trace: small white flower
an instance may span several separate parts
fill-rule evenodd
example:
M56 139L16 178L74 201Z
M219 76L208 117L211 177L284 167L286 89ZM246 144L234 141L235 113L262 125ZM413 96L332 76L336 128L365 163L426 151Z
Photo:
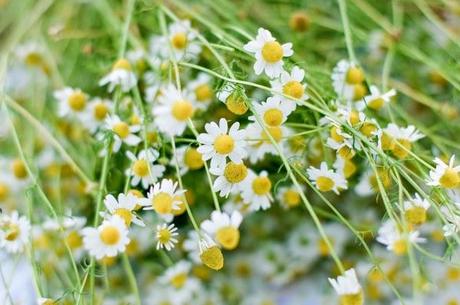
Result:
M188 257L196 264L201 264L200 254L202 254L203 248L208 248L217 245L210 236L202 232L199 234L194 230L190 230L187 235L187 237L183 243L183 249L188 253Z
M107 129L111 130L113 134L114 141L112 145L112 152L118 152L123 142L124 143L130 146L136 146L141 142L141 138L134 134L140 130L140 125L130 125L122 120L118 116L114 115L108 117L105 122Z
M365 95L365 87L363 87L362 83L364 80L364 75L360 69L355 64L350 62L346 60L341 60L334 68L331 76L333 84L334 89L338 96L345 99L347 101L351 101L360 97L359 94L364 93ZM364 92L359 92L362 88Z
M254 103L254 109L257 114L263 121L267 126L271 126L273 127L282 125L286 121L289 114L293 111L292 106L288 103L280 101L282 100L277 96L267 98L266 102L258 103ZM249 119L255 122L256 120L255 116L250 116Z
M210 168L210 173L214 175L218 176L213 184L213 190L216 192L220 192L220 196L223 197L227 196L231 193L234 193L240 191L242 185L246 184L246 180L248 173L248 168L242 163L238 163L230 162L220 167Z
M179 173L182 175L186 174L190 170L197 170L203 168L204 162L202 158L202 154L195 148L191 146L181 146L176 149L176 155L171 158L171 166L175 166L177 160L179 168Z
M427 185L434 186L439 186L448 189L453 189L457 187L460 183L460 175L459 177L460 170L460 166L454 166L455 158L453 154L449 161L449 164L447 164L443 161L437 157L434 161L436 164L436 168L429 173L430 177L427 181Z
M372 109L377 110L381 109L383 107L390 102L392 97L396 96L396 90L392 89L385 93L381 93L377 86L371 84L370 89L370 94L365 96L362 101L356 102L358 103L362 103L366 104L362 106L356 104L356 108L361 109L365 106Z
M138 153L137 157L130 151L126 152L127 157L131 160L132 164L126 171L126 176L132 176L131 183L132 186L136 186L141 182L143 188L147 189L149 185L155 183L163 174L166 168L162 165L154 165L153 162L156 161L159 156L159 152L152 148L142 150Z
M416 128L415 126L411 125L408 126L404 128L405 127L400 127L393 123L391 123L382 131L386 134L391 137L391 139L397 140L400 144L401 145L408 145L405 143L412 143L417 141L420 139L424 138L424 135L419 132ZM409 147L406 149L410 149L410 145Z
M131 221L137 225L141 226L145 226L144 222L136 215L133 213L138 205L139 199L131 193L126 194L120 193L117 200L113 195L109 194L104 198L104 203L108 211L108 213L101 212L101 215L105 218L109 218L113 215L117 215L125 221L126 226L130 227Z
M270 202L274 200L273 199L271 192L272 183L268 177L268 173L266 171L262 171L259 176L257 175L250 169L246 181L242 186L242 197L245 203L250 205L250 209L254 211L261 210L259 209L265 210L271 206Z
M262 127L257 123L250 123L246 128L246 140L249 145L247 146L248 154L249 159L252 164L264 158L265 154L279 155L276 148L272 143L268 135ZM280 126L265 126L268 132L281 149L285 150L284 153L288 153L288 147L287 143L288 137L291 133L290 129L282 125Z
M177 183L169 179L164 179L160 182L158 182L153 185L147 195L147 199L142 200L142 204L146 210L155 210L166 222L170 222L174 218L173 210L179 210L181 202L181 197L185 192L185 190L177 190Z
M283 71L283 57L288 57L293 54L292 47L292 43L287 43L282 45L278 42L276 40L268 30L259 27L257 38L243 46L244 50L254 54L256 59L254 66L255 75L259 75L264 71L271 78L278 77Z
M302 202L301 197L297 188L293 186L286 186L278 188L276 197L278 202L280 203L283 208L289 209L297 206ZM303 193L305 191L305 187L301 185Z
M68 87L60 90L55 91L53 95L55 99L59 102L58 109L58 115L61 117L72 117L80 119L84 119L85 110L87 106L88 96L78 88L76 89Z
M83 119L84 127L88 129L91 133L95 133L99 127L101 127L112 110L112 101L105 99L97 98L93 98L89 103L86 109L85 114Z
M128 60L124 59L119 59L114 65L111 72L102 78L99 82L99 86L104 86L108 84L108 91L111 92L115 89L115 87L119 86L122 92L128 92L137 85L137 79Z
M460 216L457 212L452 210L445 206L443 206L442 208L441 206L441 211L448 223L443 226L444 236L448 237L458 233L460 230Z
M304 79L305 75L305 71L296 66L292 68L290 73L283 71L279 79L276 79L270 82L272 89L279 93L275 95L281 99L283 106L287 107L288 111L291 112L296 109L297 101L304 101L309 98L305 91L306 89L306 85L302 83ZM286 97L286 95L290 97Z
M168 39L173 52L173 54L176 60L188 60L195 59L199 55L201 51L201 47L196 39L196 34L195 30L191 28L190 20L181 20L169 25L168 31ZM168 59L169 51L167 45L163 44L158 46L163 49L163 54ZM168 55L164 54L165 50Z
M191 101L182 93L171 84L164 89L158 99L159 105L154 106L152 112L154 117L154 121L159 130L169 136L178 136L182 134L186 128L188 120L193 116L195 110Z
M213 211L211 215L211 220L206 220L201 223L201 229L208 234L220 245L227 250L232 250L236 248L239 242L240 234L238 229L243 219L242 215L237 211L235 211L230 215L224 212Z
M336 173L332 170L330 170L325 162L322 162L319 169L311 166L307 169L307 173L310 179L320 191L324 192L333 191L337 194L339 194L339 191L342 190L347 189L347 180L340 174Z
M211 78L208 74L204 73L199 73L196 79L188 83L186 88L191 94L194 98L193 100L196 107L198 109L204 110L208 108L213 99L214 95L213 90L211 86Z
M188 262L183 260L178 262L174 265L168 268L165 272L159 279L160 282L166 285L169 285L177 289L181 289L186 283L189 279L189 275L192 265Z
M329 278L329 281L338 295L342 296L347 295L355 295L361 293L362 289L360 284L357 278L355 270L353 268L346 271L343 276L339 276L335 279Z
M178 234L177 229L174 224L168 224L164 223L160 225L157 225L156 230L156 237L157 241L156 248L157 250L165 248L169 252L175 245L178 241L176 237Z
M221 167L225 165L227 156L232 162L241 163L243 158L246 156L244 136L245 130L239 130L240 123L236 121L229 129L226 119L222 118L219 121L219 125L214 122L208 123L204 126L207 133L200 134L197 139L201 146L196 150L201 153L204 161L211 159L211 167Z
M113 257L120 253L125 252L126 246L130 241L128 237L128 230L123 219L116 215L115 215L107 219L106 218L100 226L96 228L89 227L82 229L83 240L84 246L91 256L93 256L97 259L101 259L105 257Z
M421 198L421 196L417 193L413 195L415 196L409 200L404 201L403 206L404 206L404 210L408 210L417 207L422 208L425 210L429 209L429 208L431 205L428 200Z
M22 252L29 243L29 239L31 227L29 220L24 216L19 216L17 211L13 211L10 215L4 214L0 216L0 249L3 249L7 252L14 254Z
M406 253L407 249L407 242L416 243L420 243L426 240L423 238L419 237L420 233L419 231L412 231L407 234L399 230L397 224L391 220L387 220L378 231L377 241L382 244L386 246L387 250L393 251L396 255L402 255Z

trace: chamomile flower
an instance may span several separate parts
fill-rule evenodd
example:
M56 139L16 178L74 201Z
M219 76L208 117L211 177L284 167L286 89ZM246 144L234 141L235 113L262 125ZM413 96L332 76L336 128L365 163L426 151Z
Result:
M397 255L406 255L408 248L408 242L413 243L417 243L424 242L426 239L419 237L420 232L415 230L407 233L401 231L398 226L395 222L391 220L387 220L378 231L377 241L382 244L386 246L387 250L393 251Z
M460 215L457 211L447 208L449 207L444 206L442 208L441 206L441 211L448 223L443 226L444 236L448 237L458 233L460 230Z
M244 163L239 163L229 162L223 166L219 167L210 168L210 172L214 175L218 176L213 185L213 190L216 192L220 192L220 196L223 197L227 196L231 193L234 193L240 190L242 185L244 185L246 179L248 174L248 170Z
M71 87L65 87L64 89L58 90L54 92L54 98L59 102L58 109L58 115L61 117L70 117L82 119L84 117L86 106L87 108L88 96L84 92L79 89L69 88Z
M106 218L110 218L111 215L116 215L123 219L127 228L133 223L140 226L145 226L144 222L136 215L133 213L136 209L139 199L131 193L126 194L120 193L117 198L110 194L107 195L104 200L104 203L107 209L107 212L101 214Z
M128 235L128 229L123 219L117 215L116 215L104 220L100 226L96 228L88 227L83 229L82 231L84 247L89 253L92 256L99 260L105 257L113 257L120 253L124 252L128 243L130 242Z
M212 78L208 74L204 73L199 73L196 79L188 83L186 88L191 94L194 98L195 103L195 107L198 109L205 110L210 104L213 99L214 95L213 89L211 85Z
M408 223L414 225L420 225L425 223L427 217L425 212L429 209L430 205L429 201L425 199L422 199L420 195L416 193L410 200L404 201L403 205L405 218Z
M4 214L0 216L0 249L3 249L7 252L12 254L21 253L29 243L29 238L31 227L29 220L24 216L19 216L18 211L13 211L10 215Z
M283 71L279 79L276 79L270 82L273 90L283 94L276 94L281 100L283 105L291 112L296 109L297 101L305 101L310 97L305 93L306 85L302 83L304 80L305 75L305 71L296 66L292 68L290 73Z
M387 127L378 133L379 137L379 146L384 150L390 150L394 156L400 159L407 157L413 145L411 144L424 137L412 124L404 128L397 126L396 124L390 123Z
M250 123L246 128L246 140L249 145L247 146L248 154L249 159L252 164L264 158L265 154L277 155L278 153L275 146L272 143L269 137L269 134L281 149L286 149L287 152L288 145L283 145L287 140L288 136L291 134L291 130L284 126L266 126L265 129L269 132L267 132L257 123Z
M183 249L187 252L188 256L193 262L197 264L201 263L200 255L203 247L203 243L209 247L217 245L216 244L209 235L201 231L199 235L196 230L192 230L187 233L187 237L183 243Z
M378 167L375 171L373 169L369 169L362 175L358 184L356 185L355 190L356 193L361 196L368 196L380 192L380 184L383 189L388 189L392 184L392 180L388 170L382 167Z
M190 278L191 264L188 262L183 260L178 262L174 265L168 268L165 272L159 279L160 282L166 285L170 285L176 289L180 289L184 287Z
M243 219L242 215L238 211L234 211L231 215L224 212L213 211L211 215L211 219L203 221L201 225L201 229L208 234L222 247L227 250L231 250L235 249L238 245L240 237L239 227Z
M341 175L328 168L327 164L324 162L322 162L319 169L315 168L316 167L311 166L307 169L307 173L310 179L321 192L333 191L337 194L339 194L340 190L344 190L347 189L347 180Z
M136 187L140 182L145 190L150 185L156 182L163 174L166 168L162 165L154 165L153 162L156 161L159 156L159 152L152 148L142 150L138 153L137 157L130 151L126 152L127 157L131 160L132 164L126 171L126 175L132 177L131 181L131 185Z
M274 96L268 98L265 102L259 103L254 104L254 109L257 114L263 121L267 126L276 127L282 125L287 119L288 115L292 112L292 108L289 104L282 102L278 96ZM252 121L256 121L255 115L248 118Z
M174 248L175 244L179 241L175 238L178 234L177 229L174 224L168 224L164 223L160 225L157 225L156 230L156 237L157 241L156 248L157 250L165 248L168 252L169 251Z
M348 101L358 100L365 96L367 90L363 83L365 79L363 71L355 64L350 62L346 60L340 60L333 70L331 78L332 78L333 86L335 91L339 97L343 98Z
M176 149L176 154L171 160L171 166L175 166L177 160L179 168L179 173L182 175L186 174L189 171L199 170L204 166L204 162L202 158L202 154L195 148L191 146L181 146Z
M449 161L449 164L447 164L443 161L437 157L434 161L436 164L436 168L430 171L430 177L427 181L427 184L431 186L439 186L446 189L454 189L460 185L460 166L454 166L455 159L455 155L452 155Z
M364 302L364 298L361 286L359 282L354 269L353 268L344 272L344 275L339 276L335 279L329 278L329 281L340 298L340 305L362 305Z
M346 179L349 178L355 174L358 168L351 158L343 158L339 153L333 165L333 166L337 173L338 173L345 177Z
M126 122L121 120L117 115L113 115L108 117L105 122L107 129L111 130L113 134L114 141L112 145L112 152L118 152L123 142L124 143L130 146L136 146L141 142L141 138L135 134L141 129L139 125L130 125Z
M278 42L267 29L259 28L256 39L248 43L243 47L247 52L254 53L256 60L254 67L255 75L259 75L264 71L271 78L278 77L283 71L283 57L288 57L293 54L292 47L292 43L287 43L282 45Z
M197 57L201 51L201 48L196 39L196 34L195 30L191 28L190 20L181 20L169 25L168 31L168 39L174 55L177 60L187 60L193 59ZM160 45L160 47L165 48L165 45Z
M190 100L182 93L172 85L168 85L162 92L158 99L159 103L156 107L154 107L152 112L155 119L154 121L156 124L159 130L169 136L177 136L182 134L187 126L188 120L192 118L195 108Z
M91 133L95 133L99 127L103 125L106 119L110 114L112 110L112 103L110 100L98 98L93 98L88 104L85 115L83 119L84 125Z
M147 199L142 200L145 210L155 210L165 221L170 222L173 218L174 214L174 210L179 210L182 202L181 196L185 193L185 190L177 190L177 183L169 179L164 179L160 182L158 182L153 185L147 195Z
M278 202L280 203L283 208L290 209L296 207L302 202L301 197L299 191L296 187L292 186L283 186L283 187L278 188L276 197ZM302 191L305 191L304 187L302 185Z
M244 136L244 130L239 130L240 122L235 122L229 129L228 126L227 119L221 118L218 124L214 122L208 123L204 126L207 133L200 134L197 139L201 145L197 150L201 154L204 161L211 159L211 167L221 167L225 165L227 156L233 163L241 163L243 158L246 156Z
M224 103L229 111L237 115L243 115L248 111L247 98L242 88L235 85L231 83L226 83L217 93L217 98L223 103Z
M18 46L15 50L15 54L18 58L20 60L27 66L31 68L35 68L41 71L45 74L47 74L50 72L50 68L47 63L44 55L45 51L44 46L34 41L31 41Z
M99 81L99 85L102 86L108 85L108 91L111 92L118 86L122 92L128 92L137 85L137 79L128 60L123 58L116 61L112 68L112 71L105 76Z
M396 96L396 90L392 89L385 93L381 93L377 86L373 85L371 85L369 89L370 89L370 94L365 96L362 101L358 102L359 103L364 103L367 107L377 111L378 110L379 110L383 107L390 102L392 97ZM357 106L357 108L363 108L358 106Z
M271 204L270 203L273 199L271 192L272 183L268 176L268 174L266 171L262 171L259 176L256 174L250 169L246 181L242 186L242 197L245 203L250 205L250 209L254 211L261 210L259 209L265 210L269 208Z
M0 179L0 184L2 184L4 188L5 196L9 195L10 193L15 192L21 190L29 184L30 179L26 165L22 159L16 158L14 159L0 159L0 172L1 170Z

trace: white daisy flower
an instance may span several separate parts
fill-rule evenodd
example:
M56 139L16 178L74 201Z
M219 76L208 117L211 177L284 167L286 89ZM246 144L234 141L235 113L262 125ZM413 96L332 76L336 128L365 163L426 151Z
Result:
M254 211L261 210L259 209L265 210L271 206L270 202L274 200L273 199L271 192L272 183L268 177L268 173L266 171L262 171L259 176L252 171L253 170L249 170L248 176L245 181L241 188L242 190L242 197L245 203L250 205L250 209Z
M0 216L0 249L4 249L6 252L10 253L15 254L23 252L25 248L29 243L29 237L31 226L29 220L24 216L19 216L18 211L13 211L10 215L4 214Z
M220 245L227 250L231 250L235 249L238 245L240 237L239 227L243 219L242 215L237 211L235 211L230 215L224 212L213 211L210 220L206 220L201 223L201 229L208 234Z
M282 102L278 96L268 97L265 102L259 103L254 103L254 110L267 126L275 127L282 125L286 121L288 116L292 111L292 107L288 103ZM255 116L250 116L249 119L255 122L256 120Z
M340 304L345 305L361 305L364 303L364 299L361 286L357 278L355 270L353 268L344 272L344 275L339 276L335 279L330 278L328 279L330 283L333 287L336 292L340 297Z
M175 238L178 234L177 229L174 224L168 224L164 223L160 225L157 225L156 230L156 237L157 241L156 248L157 250L165 248L168 252L169 251L174 248L175 244L179 241Z
M104 86L108 84L108 91L111 92L115 89L115 87L119 86L122 92L128 92L137 85L137 79L128 60L124 59L120 59L112 66L112 71L102 78L99 82L99 86Z
M145 226L144 222L138 216L134 214L137 206L138 206L139 198L130 193L126 194L120 193L118 196L118 200L111 194L106 195L104 202L108 212L101 212L101 216L105 218L109 218L113 215L117 215L124 220L126 226L129 227L132 222L140 226Z
M369 89L370 89L370 94L365 96L362 101L356 102L359 103L364 103L367 107L372 109L375 110L379 110L387 104L390 103L392 97L396 96L396 90L392 89L385 93L381 93L377 86L373 85L371 85ZM358 108L362 108L364 107L356 106Z
M183 260L178 262L174 265L168 268L165 272L159 279L160 283L174 287L176 289L182 289L190 279L191 263Z
M128 235L128 230L123 219L117 215L116 215L104 220L100 226L96 228L88 227L83 229L82 231L84 247L89 253L92 256L99 260L105 257L113 257L120 253L124 252L128 243L130 242Z
M288 57L293 54L292 47L292 43L287 43L282 45L278 42L267 29L259 28L256 39L248 43L243 47L247 52L254 53L256 60L254 67L255 75L259 75L264 71L271 78L278 77L283 71L283 57Z
M377 174L373 169L369 169L362 175L358 184L356 185L355 190L356 193L361 196L369 196L376 193L380 191L378 180L381 182L384 189L388 189L392 184L392 180L388 170L382 167L376 168Z
M158 151L157 151L152 148L146 149L148 150L143 149L138 153L137 157L130 151L126 152L127 157L132 161L131 167L126 170L126 175L132 177L131 181L131 185L135 186L141 183L143 188L147 189L149 185L155 183L163 174L166 168L162 165L154 165L153 163L158 159L159 155Z
M412 147L412 143L424 137L412 124L404 128L400 127L393 123L390 123L386 128L382 130L377 133L379 137L379 147L385 150L391 150L396 157L400 159L406 158Z
M277 155L278 153L275 147L271 142L269 137L263 128L257 123L250 123L246 128L246 140L249 145L247 146L248 154L249 159L252 164L264 158L265 154ZM289 153L288 148L287 142L288 138L291 133L290 129L282 125L280 126L265 126L271 136L277 143L281 149L286 149L285 153Z
M386 246L387 250L393 251L397 255L403 255L407 253L408 246L408 242L415 243L420 243L425 241L425 239L420 237L419 238L420 232L415 230L408 233L408 235L403 232L399 231L397 224L391 220L387 220L378 231L378 235L376 239L378 242Z
M357 170L357 166L356 165L352 160L352 159L345 158L338 154L333 166L337 173L339 173L342 175L347 179L354 175L355 174Z
M437 157L434 161L436 164L436 168L430 171L430 177L427 181L427 185L432 186L439 186L448 189L454 189L460 185L460 166L454 166L455 159L455 155L452 155L449 161L449 164L447 164L443 161Z
M175 166L177 160L179 168L179 173L182 175L186 174L190 170L196 170L200 169L204 166L204 162L202 158L202 154L195 148L191 146L181 146L176 149L176 154L171 160L170 165Z
M286 70L282 72L280 78L270 81L271 88L277 92L281 93L283 94L276 94L281 100L283 105L291 112L296 109L297 101L306 101L309 97L305 92L306 88L306 84L302 84L305 76L305 71L296 66L294 66L289 74ZM283 96L285 95L290 97Z
M200 256L202 253L203 247L208 248L217 245L210 236L202 232L201 231L199 235L196 230L190 230L187 235L187 237L184 241L182 247L187 252L188 256L193 262L197 264L201 264Z
M86 108L85 115L83 119L84 127L88 129L91 133L95 133L99 127L101 127L112 110L112 101L106 99L98 98L94 98L88 103L88 107Z
M293 186L285 186L278 188L276 198L283 208L289 209L298 206L302 202L301 197L297 188ZM305 187L303 185L302 187L302 191L305 191Z
M169 25L168 32L168 39L171 46L174 55L176 60L188 60L195 59L199 55L201 51L201 47L196 38L196 32L191 26L190 20L181 20ZM158 47L165 49L166 45L163 44Z
M159 103L160 104L153 108L153 112L154 120L159 130L169 136L178 136L182 134L187 126L187 122L193 115L195 110L191 101L172 85L170 83L162 92L158 99Z
M169 179L164 179L160 182L158 182L153 185L147 195L147 199L142 200L142 203L146 210L155 210L166 222L170 222L174 216L173 212L180 209L180 205L182 202L181 195L182 197L186 190L178 190L177 188L178 184Z
M88 96L78 88L77 89L66 87L63 89L55 91L53 95L55 99L59 102L58 109L58 115L61 117L72 117L82 119L84 118L85 110L87 106Z
M219 167L210 168L210 173L214 175L218 176L213 185L213 191L220 192L220 197L225 197L232 193L238 192L241 188L241 186L245 184L248 173L248 170L244 163L239 163L229 162L223 166Z
M30 68L35 68L39 70L45 74L49 74L50 70L48 65L44 56L45 52L44 46L34 41L31 41L26 43L19 45L14 51L16 57L20 60L27 66Z
M417 192L412 199L404 201L403 205L404 213L405 218L410 224L417 225L423 224L426 220L426 211L430 208L430 203L427 199L423 199Z
M227 156L233 163L241 163L243 158L246 156L244 136L245 130L239 130L240 122L236 122L228 129L228 124L226 119L222 118L219 121L219 125L214 122L208 123L204 126L207 133L202 133L196 138L201 145L197 150L201 154L204 161L211 159L211 167L221 167L225 165Z
M199 73L196 79L188 83L186 89L187 91L191 92L194 98L195 106L198 109L204 110L208 108L213 99L214 95L213 89L211 85L212 78L208 74L204 73Z
M444 236L448 237L458 233L460 230L460 216L458 212L452 210L445 206L444 206L440 209L448 223L443 226Z
M339 194L339 191L347 189L347 180L340 174L336 173L332 170L328 169L326 162L322 162L319 169L315 168L316 167L311 166L307 169L307 173L310 179L321 192L327 192L332 190L337 194Z
M3 191L5 199L11 194L19 191L24 189L30 182L30 178L27 170L26 165L23 160L19 159L0 159L0 184L3 185Z
M334 89L338 96L345 99L347 101L360 100L366 93L367 89L363 84L364 78L364 74L360 68L357 65L346 60L341 60L334 68L331 76L333 84Z
M123 121L116 115L112 115L107 118L105 122L107 129L111 130L113 134L113 138L114 140L112 146L112 152L118 152L123 142L124 143L130 146L136 146L141 142L141 138L134 134L140 130L140 125L133 125L131 126L127 123Z

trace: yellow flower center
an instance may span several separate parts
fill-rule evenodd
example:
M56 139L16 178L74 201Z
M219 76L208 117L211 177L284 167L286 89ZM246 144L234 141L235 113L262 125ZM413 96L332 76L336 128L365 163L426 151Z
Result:
M216 241L220 244L221 244L223 248L227 250L231 250L235 249L239 242L240 237L240 233L238 229L231 226L227 226L219 229L216 233Z
M139 177L146 177L149 173L149 167L148 162L144 159L139 159L134 162L132 168L134 174Z
M176 33L171 39L171 43L175 49L183 49L186 47L188 40L186 33L180 32L181 33Z
M230 95L229 95L225 103L228 110L233 113L237 115L241 115L245 114L248 110L248 106L246 104L244 97L240 95L236 92L235 92Z
M397 139L394 148L392 149L392 153L398 158L400 159L404 159L408 155L410 150L411 150L412 145L410 141L406 139L399 139L398 141Z
M360 100L365 96L367 92L367 88L362 84L357 84L355 85L354 86L354 94L353 98L356 102L356 100Z
M275 109L270 109L265 112L263 118L265 123L270 126L277 126L281 125L283 118L283 114L279 109L273 108Z
M131 239L129 243L126 246L126 254L131 256L134 255L135 255L140 252L138 251L140 250L139 241L135 239Z
M317 178L316 183L317 186L320 191L325 192L331 191L334 188L335 184L335 183L331 178L323 176L321 176Z
M437 242L442 242L444 239L444 233L443 231L439 229L436 229L432 231L431 234L430 233L432 239Z
M158 241L162 244L167 244L171 239L172 235L170 231L166 228L164 228L159 230L157 235Z
M290 28L294 31L299 32L304 32L308 30L310 24L310 20L309 16L305 13L301 11L300 12L296 12L293 14L291 16L289 23Z
M296 99L300 99L303 96L304 92L304 88L300 82L296 81L288 81L283 87L283 93L288 96L292 97Z
M170 281L171 285L178 289L182 287L185 283L187 279L187 274L185 273L179 273L172 277Z
M423 224L426 220L426 211L423 207L415 206L405 211L405 218L410 224L415 225L419 225Z
M347 72L346 78L346 82L350 84L359 84L363 82L364 80L364 74L362 70L360 68L356 67L351 67Z
M98 103L94 106L93 113L93 114L96 120L101 121L105 119L107 115L109 110L107 105L104 103Z
M25 58L25 63L32 66L40 66L42 63L43 62L42 57L39 53L35 52L31 52L27 54Z
M110 225L104 227L100 233L100 237L102 242L107 245L111 246L114 245L119 242L120 238L121 238L120 233L117 227Z
M25 179L27 176L27 172L26 167L23 161L19 159L15 159L12 163L12 171L14 175L17 179Z
M282 59L283 55L283 51L282 47L279 43L275 41L270 41L272 42L266 42L262 48L262 55L263 59L269 63L275 63Z
M268 135L269 133L276 142L280 142L281 138L282 140L283 135L281 127L277 126L267 126L266 128L268 132L268 134L263 130L261 134L262 142L264 141L266 142L270 142L270 140Z
M107 266L111 266L115 264L116 260L116 256L112 257L104 256L106 257L104 257L99 261L103 264Z
M139 115L133 114L129 119L130 124L133 125L138 125L142 123L142 119L138 116Z
M239 164L237 164L233 162L229 162L226 166L224 170L224 176L227 180L229 182L233 184L238 183L242 181L246 178L247 174L247 168L243 163Z
M57 303L50 299L45 300L42 304L43 305L56 305Z
M378 300L382 298L382 293L378 285L374 284L370 283L372 284L368 284L366 288L366 295L372 300Z
M86 104L86 97L83 92L79 91L74 91L68 98L67 102L71 109L78 112L83 110L85 108Z
M201 84L195 88L195 93L196 99L200 102L202 102L210 100L212 98L212 94L213 94L212 90L208 84Z
M380 97L377 98L370 101L368 101L367 106L372 109L374 110L378 110L382 108L385 102L385 101Z
M356 172L357 168L353 161L349 159L345 159L343 171L345 178L349 178L350 177Z
M70 249L77 249L81 247L83 243L82 237L81 236L77 231L73 230L68 234L66 238L66 242Z
M446 276L448 280L453 282L454 281L459 281L460 279L460 268L456 267L450 267L447 269Z
M196 150L198 149L192 148L191 147L186 150L184 157L184 162L191 170L195 170L199 169L203 167L204 163L202 159L202 155Z
M384 132L381 137L381 145L383 150L393 150L396 145L396 140L391 137L391 136Z
M156 212L160 214L167 214L171 213L173 205L174 200L173 200L172 196L167 193L163 192L162 192L158 194L153 198L153 207Z
M252 184L252 188L255 194L256 193L258 195L264 195L270 192L271 186L272 185L271 182L268 177L262 176L261 177L257 177L253 180Z
M0 182L0 202L6 200L8 197L10 193L10 189L8 185L4 183Z
M339 148L337 152L343 159L348 160L352 158L355 154L354 150L347 146L341 146L343 147Z
M193 114L194 109L192 103L186 100L178 100L173 104L172 109L172 113L173 117L179 121L185 121L190 118Z
M114 125L112 129L114 133L118 135L121 139L125 139L130 133L129 125L127 123L123 122L119 122L115 124Z
M179 201L178 205L177 203L177 208L172 210L172 214L176 216L183 214L186 210L186 205L184 200L183 197L179 196L175 196L174 199L175 201ZM184 194L190 194L190 191L188 191ZM189 201L186 202L189 203Z
M440 185L445 188L449 189L456 188L460 183L460 177L458 173L452 168L447 168L444 173L439 180Z
M283 197L284 203L289 207L294 207L299 205L300 203L300 194L296 191L291 189L284 192Z
M214 142L213 146L217 153L222 154L228 154L233 151L234 147L234 141L232 137L228 135L224 134L220 134L222 135L217 136Z
M450 299L448 300L446 305L460 305L460 302L458 300L454 299Z
M377 132L377 127L374 123L370 122L364 122L360 129L360 132L367 137L371 137L375 132L376 130Z
M5 239L8 241L13 241L17 239L19 237L20 233L20 227L17 225L13 223L10 223L7 227L7 229L5 233Z
M379 179L383 186L383 188L387 189L391 184L391 178L389 172L383 169L377 169L377 172ZM376 191L378 191L379 190L378 181L376 176L375 173L370 176L369 181L372 188L373 189Z
M319 253L322 256L328 256L330 253L330 249L325 240L321 238L321 239L318 240L317 245ZM329 238L331 243L333 243L333 239L332 241L330 237L327 238Z
M404 239L400 239L396 241L395 241L393 245L393 252L397 255L403 255L407 253L407 243Z
M131 71L132 69L131 65L128 60L122 58L122 59L117 60L114 64L112 68L113 70L117 70L121 69L124 70Z
M349 115L349 121L352 126L353 126L357 125L360 121L359 114L359 112L355 110L352 110Z
M118 208L114 213L114 215L117 215L121 217L124 221L127 226L128 226L131 224L133 216L131 212L127 209L123 208Z
M351 294L341 295L340 298L340 305L363 305L364 301L363 293L360 290L360 292L355 294Z
M212 246L212 247L205 249L200 255L200 259L202 263L211 269L215 270L219 270L223 268L224 264L224 258L221 250L216 246Z
M330 137L337 142L341 143L342 142L344 141L344 137L343 136L339 134L339 128L335 126L332 126L330 130Z

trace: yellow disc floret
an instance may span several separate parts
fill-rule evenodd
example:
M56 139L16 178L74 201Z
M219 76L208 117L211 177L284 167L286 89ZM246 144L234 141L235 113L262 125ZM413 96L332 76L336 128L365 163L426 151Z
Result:
M335 182L330 178L325 176L321 176L317 178L316 183L317 186L320 191L325 192L331 191L334 187L335 186Z
M341 295L340 298L340 305L363 305L364 301L363 293L360 291L359 293L353 294L349 294Z
M356 67L352 67L350 68L349 68L346 75L346 79L347 83L352 84L359 84L363 82L364 80L364 74L362 70L360 68Z
M244 97L236 92L235 92L230 95L227 98L225 103L228 110L233 113L237 115L241 115L245 114L248 110L248 106L247 105Z
M172 196L167 193L163 192L158 193L160 194L155 195L155 196L152 201L152 204L155 211L160 214L167 214L171 213L173 207L173 203L174 201L172 197Z
M275 63L282 59L283 55L283 49L281 45L278 42L274 41L269 41L271 42L266 42L262 48L262 55L263 59L269 63Z
M411 208L407 210L406 210L404 215L406 220L411 224L414 225L419 225L423 224L426 220L426 211L423 207L415 206Z
M196 170L202 168L204 164L201 153L198 152L197 149L189 147L186 151L184 157L184 161L185 165L189 167L192 170Z
M215 139L213 146L217 153L222 154L228 154L233 151L235 143L232 137L226 134L222 134L218 136Z
M220 244L221 244L223 248L227 250L231 250L235 249L239 242L240 237L240 233L238 229L234 227L230 226L226 226L221 228L216 232L216 241Z
M201 84L195 88L195 94L197 101L201 102L206 101L207 101L212 98L213 93L212 90L208 84Z
M172 109L172 113L173 117L179 121L185 121L191 117L192 117L194 111L192 103L186 100L178 100L173 104Z
M27 170L25 165L23 161L19 159L16 159L12 161L12 165L11 165L14 176L18 179L25 179L27 176Z
M80 91L75 91L69 96L67 101L70 108L75 111L79 112L83 110L85 108L86 104L86 97L84 93Z
M227 180L228 182L233 183L238 183L242 181L246 178L247 174L248 173L247 168L243 163L239 164L237 164L233 162L229 162L226 166L224 170L224 176Z
M114 215L117 215L124 220L125 223L128 227L131 223L133 218L132 212L127 209L123 208L118 208L114 213Z
M296 99L300 99L303 96L304 92L304 88L302 84L300 82L296 81L288 81L283 87L283 93L288 96L292 97Z
M211 246L213 247L207 248L200 254L200 258L203 264L210 268L211 269L215 270L219 270L223 268L224 264L224 258L222 253L220 249L216 246Z
M124 70L131 71L132 69L131 65L128 60L127 60L123 58L118 60L114 63L114 64L112 68L114 70Z
M180 32L181 33L176 33L171 39L171 43L175 49L183 49L186 47L188 39L186 33Z
M94 118L99 121L101 121L105 119L107 115L109 110L108 106L104 103L97 103L94 107L93 112Z
M102 242L107 245L114 245L119 242L120 238L121 238L120 233L117 227L109 225L103 228L100 233L100 237Z
M265 195L270 192L271 186L272 186L271 182L268 177L264 176L260 176L255 178L252 183L252 188L255 194L260 195Z
M147 176L149 173L149 167L148 162L144 159L139 159L134 162L132 168L133 172L136 176L143 177Z
M130 129L128 124L120 121L120 122L115 123L113 127L112 128L113 132L118 135L121 139L125 139L130 133Z
M444 174L440 177L439 182L442 187L449 189L456 188L460 183L460 177L457 171L450 167L445 170Z
M281 110L274 108L266 111L263 116L264 121L267 125L272 126L280 126L283 120L283 114Z
M300 194L296 191L291 189L284 191L283 197L284 203L289 207L294 207L299 205L301 201Z

